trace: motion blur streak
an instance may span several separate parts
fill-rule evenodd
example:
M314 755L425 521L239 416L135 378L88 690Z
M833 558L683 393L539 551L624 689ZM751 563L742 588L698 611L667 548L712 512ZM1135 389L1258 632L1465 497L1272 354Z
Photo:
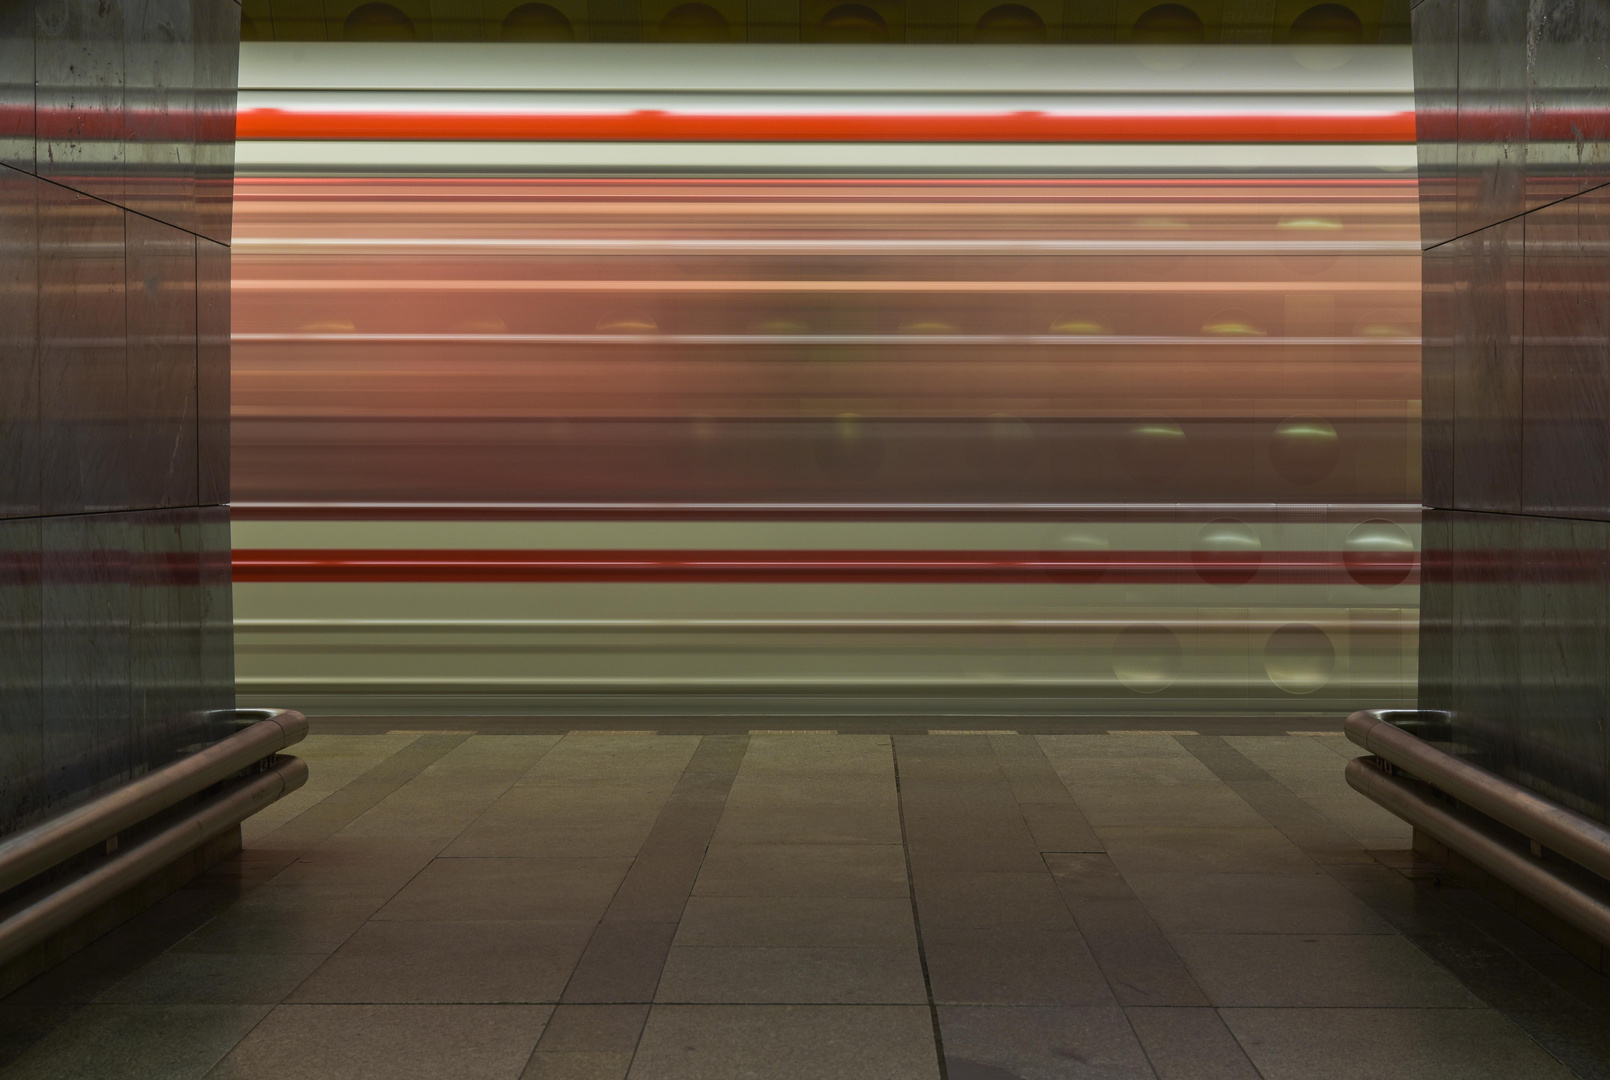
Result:
M234 479L239 670L244 695L366 712L1322 712L1413 701L1418 570L1419 253L1412 149L1397 118L1410 108L1408 50L1251 48L856 49L386 45L244 45L235 258ZM717 117L721 140L681 120ZM378 113L430 123L370 127ZM610 114L576 104L608 96Z

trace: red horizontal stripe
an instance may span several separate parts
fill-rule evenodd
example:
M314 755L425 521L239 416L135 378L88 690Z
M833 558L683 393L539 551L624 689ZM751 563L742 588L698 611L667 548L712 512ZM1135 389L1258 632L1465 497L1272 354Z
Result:
M1283 584L1341 584L1351 580L1388 585L1407 579L1418 565L1413 556L1373 556L1344 560L1337 555L1311 552L1239 553L1155 551L1061 552L949 551L475 550L244 549L233 552L235 582L453 582L460 583L653 582L1010 584L1047 582L1136 584L1245 583L1261 573L1275 573Z
M237 118L237 138L264 140L599 141L1089 143L1414 143L1414 113L1359 114L1069 115L1027 111L997 114L709 114L638 110L617 113L331 112L304 112L262 107L241 110Z

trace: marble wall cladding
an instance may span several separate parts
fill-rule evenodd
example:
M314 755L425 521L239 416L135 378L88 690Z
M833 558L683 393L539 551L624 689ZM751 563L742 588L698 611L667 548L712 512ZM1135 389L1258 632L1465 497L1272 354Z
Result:
M38 275L37 228L39 182L26 173L0 168L0 518L40 513L40 478L39 381L37 335Z
M203 616L207 603L202 577L201 508L190 507L138 512L130 515L131 566L130 645L131 717L136 740L134 760L153 768L210 741L206 709L215 707L202 676Z
M173 227L131 214L127 220L126 268L127 275L130 504L137 507L161 507L197 504L197 333L196 236Z
M0 835L138 775L234 730L220 711L234 706L228 483L229 254L239 7L231 0L0 0Z
M198 342L197 379L198 433L198 501L202 506L229 502L230 464L230 402L231 258L228 246L199 238L196 247L196 282Z
M41 187L39 226L39 339L42 501L46 513L74 513L128 508L129 502L128 435L128 377L125 287L125 210L66 188L48 185Z
M199 508L198 529L199 608L201 660L201 687L210 709L232 709L236 704L231 573L231 533L228 506L204 505ZM216 726L212 738L221 738L232 730L225 721L215 720Z
M1601 820L1606 818L1606 572L1610 549L1610 526L1603 522L1535 517L1515 518L1519 541L1516 565L1519 638L1519 701L1508 726L1513 749L1503 764L1507 775L1548 797Z
M125 186L124 207L192 232L197 228L195 177L197 116L196 73L198 50L190 0L122 0L125 23Z
M1418 177L1422 243L1427 247L1450 240L1457 232L1458 109L1457 102L1459 67L1459 0L1422 0L1412 11L1413 57L1417 119Z
M1422 349L1422 424L1421 443L1422 483L1421 500L1428 506L1454 506L1454 463L1455 405L1454 382L1455 274L1457 245L1450 244L1428 250L1422 258Z
M8 0L0 5L0 165L31 172L34 168L35 124L34 51L34 23L33 0Z
M1451 587L1453 567L1451 540L1451 511L1427 508L1422 511L1420 584L1421 598L1418 642L1419 706L1425 709L1445 711L1451 709L1453 682L1454 591Z
M1524 425L1523 460L1525 508L1528 513L1571 517L1610 518L1610 192L1599 191L1545 206L1525 216L1523 379Z
M1530 0L1528 40L1528 145L1526 161L1526 203L1532 208L1610 181L1610 130L1605 119L1610 113L1610 6L1600 0Z
M1610 821L1610 335L1610 127L1610 5L1598 0L1421 0L1413 10L1420 133L1441 133L1435 146L1422 145L1423 301L1423 524L1419 699L1424 708L1449 711L1455 751L1512 780L1599 820ZM1456 192L1449 194L1445 142L1450 126L1457 136ZM1447 117L1449 63L1456 67L1455 117Z
M125 5L104 0L35 0L36 168L41 176L102 199L119 202L124 194L125 139Z
M231 240L236 108L241 7L232 0L193 0L196 60L195 105L195 176L196 232L218 243L227 245Z
M16 821L33 813L42 802L40 786L43 763L43 702L42 698L43 648L41 565L41 521L37 518L0 519L0 824Z
M1455 279L1452 290L1454 313L1452 367L1454 398L1454 427L1453 504L1456 508L1516 512L1521 507L1523 387L1521 355L1523 304L1523 223L1518 220L1492 226L1451 243Z
M42 652L44 793L49 806L75 801L127 778L133 762L130 677L131 579L128 514L50 515L41 519L42 575Z
M1527 150L1527 57L1528 5L1510 0L1459 0L1457 119L1458 141L1457 180L1457 233L1468 233L1519 214L1524 208Z

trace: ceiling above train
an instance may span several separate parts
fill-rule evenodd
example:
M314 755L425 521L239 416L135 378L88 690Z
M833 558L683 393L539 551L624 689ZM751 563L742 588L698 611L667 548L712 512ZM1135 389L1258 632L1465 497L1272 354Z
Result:
M1406 44L1409 40L1409 0L1351 0L1347 3L1315 3L1310 0L1195 0L1160 4L1147 0L871 0L547 0L393 0L243 0L242 39L248 41L380 41L911 44L948 43L1011 44L1265 44L1321 45Z

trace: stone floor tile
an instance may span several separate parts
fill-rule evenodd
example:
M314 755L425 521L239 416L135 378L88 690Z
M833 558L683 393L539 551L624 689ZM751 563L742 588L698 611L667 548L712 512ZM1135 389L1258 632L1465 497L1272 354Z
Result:
M101 994L97 1001L110 1004L278 1004L324 961L322 954L292 953L210 953L169 951L160 955Z
M938 1012L949 1080L1004 1080L1008 1076L1028 1080L1083 1080L1092 1076L1110 1080L1151 1080L1154 1074L1123 1012L1115 1006L1078 1007L943 1007Z
M1455 978L1406 939L1395 935L1338 935L1220 934L1174 936L1172 943L1211 1002L1220 1007L1317 1007L1478 1008L1483 1003Z
M190 1080L202 1077L270 1011L267 1004L91 1004L81 1009L5 1069L7 1080Z
M290 1001L306 1003L438 1003L477 1002L550 1003L558 1000L594 928L592 923L497 921L467 922L370 921L349 939L289 996Z
M1486 1009L1279 1009L1224 1009L1221 1014L1265 1080L1377 1080L1383 1076L1433 1080L1568 1080L1573 1074L1501 1015Z
M326 954L333 952L382 906L384 897L354 898L327 895L324 891L268 884L248 894L173 947L177 951L211 953L303 953Z
M1071 800L1066 804L1049 804L1021 803L1019 808L1038 851L1075 852L1102 851L1106 847Z
M1125 874L1176 873L1313 873L1318 864L1271 825L1262 824L1251 827L1228 828L1216 826L1161 827L1107 826L1100 831L1103 845L1116 866Z
M807 946L830 947L904 947L915 951L917 945L911 906L907 898L737 897L695 896L689 899L674 942L680 946Z
M693 895L716 896L903 897L909 895L904 854L899 845L739 845L711 843L693 890Z
M926 1006L656 1005L652 1010L630 1072L631 1080L821 1080L848 1076L859 1080L937 1080L939 1074L930 1014Z
M1125 1012L1159 1080L1259 1080L1259 1074L1215 1009L1196 1007L1126 1007Z
M837 803L826 801L802 801L786 804L772 803L734 806L730 801L714 833L713 842L728 844L900 844L901 836L898 806L891 797L887 802Z
M1037 873L995 872L974 873L947 871L916 871L914 879L918 909L924 928L986 927L1007 928L1073 929L1074 923L1049 872L1043 869Z
M625 1080L633 1057L632 1053L582 1052L548 1052L537 1050L520 1076L520 1080Z
M655 1002L729 1004L924 1004L928 1000L917 950L903 947L672 947L655 996Z
M648 1015L649 1004L561 1004L555 1010L544 1030L537 1049L543 1052L605 1052L630 1054L635 1048Z
M465 921L478 920L555 920L596 919L601 916L630 865L630 860L615 858L560 859L556 858L442 858L432 862L374 916L381 920Z
M1266 825L1266 821L1233 790L1216 780L1186 784L1162 785L1147 783L1141 778L1125 781L1108 780L1070 785L1070 789L1083 814L1097 833L1110 826L1143 826L1188 827L1210 822L1222 827L1256 827Z
M1306 874L1126 874L1126 880L1164 932L1170 935L1235 933L1250 934L1393 934L1392 926L1329 875L1317 869Z
M455 837L441 852L444 858L524 857L553 858L606 857L632 858L637 855L654 825L653 820L646 818L634 820L555 826L508 820L490 821L484 817Z
M1051 930L933 929L923 926L922 936L934 1001L943 1004L970 1005L1114 1005L1115 999L1090 952L1078 932Z
M552 1007L544 1005L378 1004L288 1004L277 1007L209 1073L210 1080L462 1080L518 1076L529 1059Z
M562 1000L568 1003L645 1003L653 999L676 929L675 922L656 923L606 920L596 928L564 992Z

